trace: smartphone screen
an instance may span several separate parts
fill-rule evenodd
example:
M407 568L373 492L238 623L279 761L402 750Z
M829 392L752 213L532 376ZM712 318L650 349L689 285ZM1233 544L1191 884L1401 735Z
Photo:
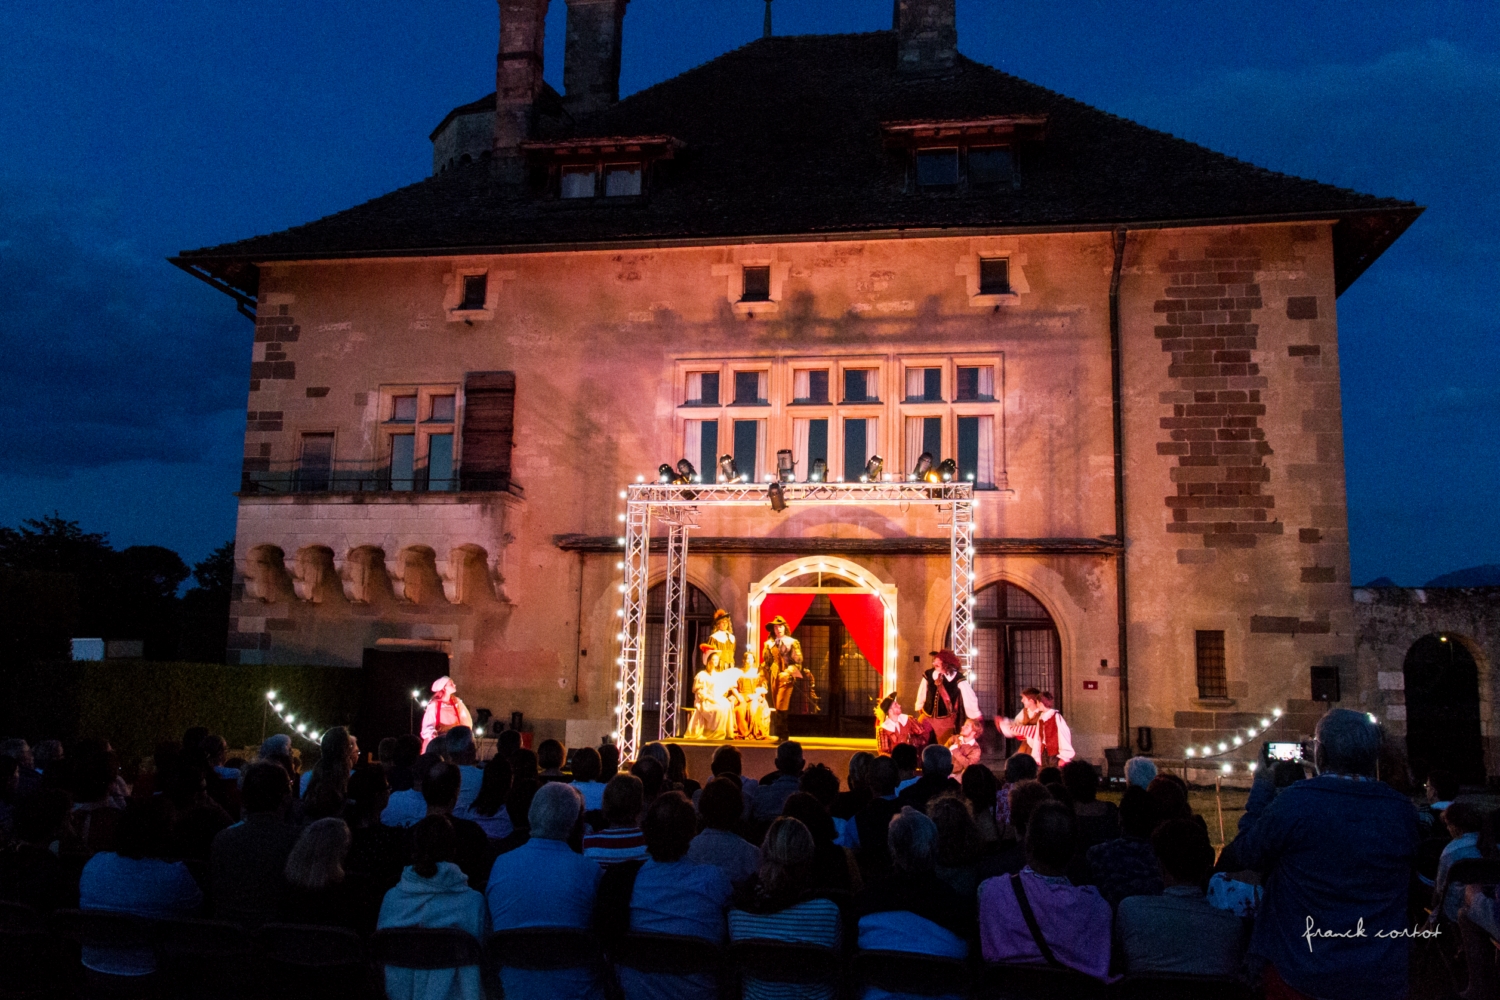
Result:
M1304 756L1302 746L1299 742L1267 742L1264 746L1265 759L1269 762L1275 763L1282 762L1304 762Z

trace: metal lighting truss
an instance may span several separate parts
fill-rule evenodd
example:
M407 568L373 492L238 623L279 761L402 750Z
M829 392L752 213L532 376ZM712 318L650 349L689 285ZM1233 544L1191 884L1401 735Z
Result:
M737 483L691 484L636 483L626 487L625 534L619 539L624 553L621 620L616 740L623 760L635 759L642 741L650 530L653 513L668 526L665 619L658 739L676 737L684 657L686 611L688 535L703 508L769 505L766 483ZM915 482L781 483L785 502L835 506L916 505L937 507L950 538L951 646L966 674L973 675L973 591L975 550L973 542L973 487L967 482L932 483Z

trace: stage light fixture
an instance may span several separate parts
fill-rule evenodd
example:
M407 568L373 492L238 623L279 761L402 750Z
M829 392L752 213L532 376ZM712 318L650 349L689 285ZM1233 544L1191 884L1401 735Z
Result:
M913 478L920 481L925 480L932 469L934 464L934 458L930 452L925 451L921 453L913 470Z
M943 482L949 482L956 478L957 474L957 468L956 463L953 459L949 458L941 461L938 466L938 477Z
M740 474L732 454L725 453L718 459L718 478L720 482L734 483L740 480Z
M664 484L671 483L675 477L675 473L671 465L662 462L658 469L658 478L659 482Z
M677 481L680 483L691 483L697 475L697 471L690 461L686 458L682 458L676 463Z
M781 482L777 481L771 483L768 487L768 496L772 510L779 513L787 510L787 504L785 499L784 492Z
M826 481L828 468L826 460L819 458L812 462L811 466L809 479L813 482L821 482Z
M793 451L789 449L779 449L776 454L777 476L781 482L795 482L795 464Z
M865 478L870 482L879 482L883 471L883 458L878 455L874 455L869 458L865 467L864 474Z

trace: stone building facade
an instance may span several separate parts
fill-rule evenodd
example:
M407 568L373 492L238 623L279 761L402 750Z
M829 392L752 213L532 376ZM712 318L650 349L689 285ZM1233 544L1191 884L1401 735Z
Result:
M710 476L722 454L757 481L777 474L776 452L790 451L798 481L822 458L830 478L858 475L877 454L887 474L906 477L925 451L976 484L980 653L974 669L986 710L1008 710L1024 682L1053 688L1087 757L1144 734L1162 755L1232 731L1275 706L1310 725L1310 669L1335 667L1349 704L1379 689L1359 663L1350 587L1339 391L1336 297L1413 221L1419 208L1263 171L1094 110L966 59L957 52L952 0L902 0L891 33L764 39L625 100L616 99L624 0L568 0L567 95L540 83L542 0L502 0L502 53L496 95L456 109L435 133L433 178L299 229L181 255L175 262L234 296L255 319L231 644L239 662L370 664L369 651L442 653L470 705L524 713L538 734L591 743L610 731L618 666L620 488L684 457ZM900 690L912 696L925 654L946 642L948 544L935 518L920 511L770 508L702 515L687 570L696 602L744 617L747 592L759 583L833 592L871 580L895 595ZM832 616L817 634L833 719L805 723L828 736L862 726L879 691L860 652Z

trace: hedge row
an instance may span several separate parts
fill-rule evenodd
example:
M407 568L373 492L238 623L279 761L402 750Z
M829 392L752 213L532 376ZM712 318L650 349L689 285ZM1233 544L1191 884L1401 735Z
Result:
M242 665L131 661L34 663L0 668L0 738L20 736L33 743L48 738L106 737L125 762L150 757L159 741L178 739L189 726L202 725L223 736L232 747L253 746L272 733L287 731L276 715L266 712L266 692L274 689L290 711L322 728L353 723L359 710L363 677L362 670L322 666Z

